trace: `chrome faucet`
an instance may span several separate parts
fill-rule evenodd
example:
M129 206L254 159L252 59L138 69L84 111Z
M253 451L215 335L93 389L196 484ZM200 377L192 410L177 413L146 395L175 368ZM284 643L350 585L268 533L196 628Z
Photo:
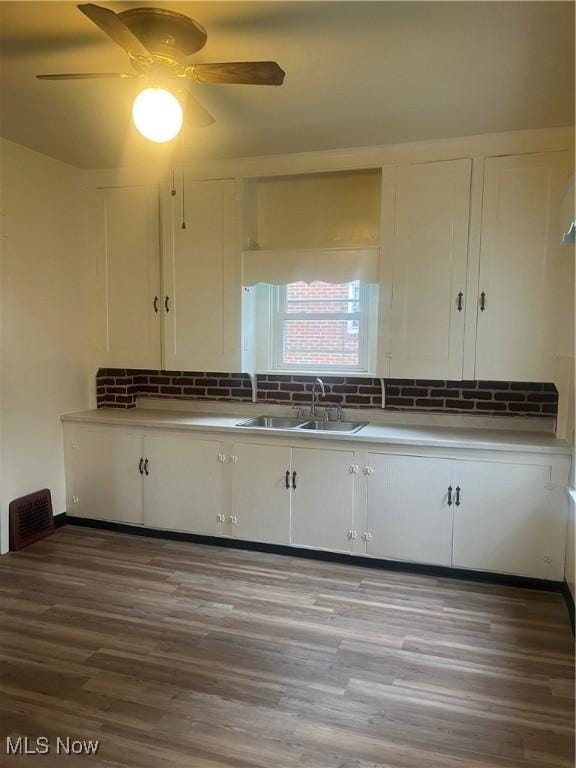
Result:
M321 378L316 378L313 385L312 392L312 397L310 414L312 419L316 419L316 408L317 404L316 395L317 385L320 387L323 398L326 394L325 390L325 386Z

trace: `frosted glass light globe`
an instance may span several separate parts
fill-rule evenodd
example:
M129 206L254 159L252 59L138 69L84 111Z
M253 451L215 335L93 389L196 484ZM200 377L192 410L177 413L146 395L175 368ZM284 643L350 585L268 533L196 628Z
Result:
M144 137L154 142L162 143L170 141L178 135L181 129L183 121L183 113L181 105L173 94L163 88L146 88L135 99L132 110L132 115L135 126Z

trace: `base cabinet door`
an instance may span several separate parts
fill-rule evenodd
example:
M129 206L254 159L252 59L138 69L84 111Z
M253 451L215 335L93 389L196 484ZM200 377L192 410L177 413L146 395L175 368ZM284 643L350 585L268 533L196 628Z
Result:
M451 566L452 551L453 497L452 482L453 461L446 459L376 454L367 454L368 465L364 470L367 475L366 491L367 509L366 553L385 558Z
M230 458L231 474L231 511L225 524L225 534L249 540L283 544L289 544L290 531L291 447L245 443L238 443L233 446Z
M455 462L455 477L457 493L454 510L453 566L540 578L549 578L550 567L558 553L548 551L552 529L556 527L550 515L550 495L551 469L547 466L471 461Z
M222 513L223 451L222 444L218 441L198 439L190 435L170 435L159 433L145 437L144 454L145 461L144 490L145 524L150 527L204 534L213 534L218 531L219 517Z
M85 426L75 429L69 448L72 459L72 496L69 514L88 518L133 524L143 524L143 476L140 472L141 462L143 458L143 436L137 432L116 428L104 428Z
M356 469L354 452L295 448L292 457L292 512L291 543L298 546L339 551L352 551L353 542L351 532L353 528L354 508L355 473Z

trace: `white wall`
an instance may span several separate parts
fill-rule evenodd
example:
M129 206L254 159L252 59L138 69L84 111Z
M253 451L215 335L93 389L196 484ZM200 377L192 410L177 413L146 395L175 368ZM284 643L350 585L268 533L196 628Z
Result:
M0 139L0 208L2 215L2 233L0 256L0 485L1 548L6 551L8 544L8 504L12 499L44 487L51 488L54 514L65 511L65 492L62 430L59 418L62 413L88 407L91 372L88 365L88 312L86 255L83 220L85 210L81 171L13 143Z

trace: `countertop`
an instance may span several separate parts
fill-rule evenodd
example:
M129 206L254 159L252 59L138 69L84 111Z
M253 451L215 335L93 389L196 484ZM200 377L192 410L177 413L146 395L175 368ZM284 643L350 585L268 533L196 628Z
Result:
M238 422L247 419L246 415L222 415L211 413L206 414L172 410L154 410L146 408L120 409L109 409L103 408L62 415L62 422L72 422L195 431L257 436L264 440L268 435L290 439L322 441L328 440L359 444L363 443L404 445L430 447L556 454L570 455L572 450L569 441L558 439L551 433L496 429L425 426L411 426L370 424L356 434L309 432L302 430L263 429L237 426Z

